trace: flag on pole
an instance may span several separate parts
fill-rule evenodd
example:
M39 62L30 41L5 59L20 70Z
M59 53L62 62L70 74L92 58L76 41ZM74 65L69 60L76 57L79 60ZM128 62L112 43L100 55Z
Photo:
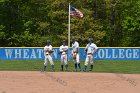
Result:
M74 7L70 6L70 15L73 16L81 18L83 17L83 13L79 11L79 10Z

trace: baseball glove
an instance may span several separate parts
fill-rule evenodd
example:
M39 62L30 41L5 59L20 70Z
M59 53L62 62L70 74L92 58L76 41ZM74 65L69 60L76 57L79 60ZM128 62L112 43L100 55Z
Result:
M64 50L63 51L63 52L67 52L67 49L66 49Z
M73 55L73 59L76 59L76 55Z
M53 50L49 50L49 53L53 53L54 51Z

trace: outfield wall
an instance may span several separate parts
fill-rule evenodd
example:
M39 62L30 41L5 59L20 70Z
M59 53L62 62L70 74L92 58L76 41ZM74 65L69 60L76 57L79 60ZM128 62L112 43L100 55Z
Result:
M37 48L29 47L1 47L0 50L0 60L44 60L44 56L43 47L35 47ZM98 60L140 60L140 47L132 47L122 48L124 47L118 48L113 47L111 48L103 47L99 47L98 51L95 54L95 59ZM53 59L56 60L60 60L60 56L59 49L58 47L54 47L56 48L52 48L54 49L54 53L52 55ZM84 52L84 48L80 48L79 51L80 56L80 60L85 60L86 55L85 57ZM72 60L72 58L70 54L71 47L69 50L68 56L69 60Z

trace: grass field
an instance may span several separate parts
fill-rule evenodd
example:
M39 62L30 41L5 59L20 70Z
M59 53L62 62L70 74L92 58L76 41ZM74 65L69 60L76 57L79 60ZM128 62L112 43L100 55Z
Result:
M94 63L94 67L93 71L96 72L100 72L117 73L132 73L132 74L136 73L140 74L140 60L134 61L135 60L131 61L122 61L118 60L112 61L99 60ZM0 70L3 71L42 71L43 67L43 60L23 60L25 61L18 60L10 61L12 60L6 61L0 60ZM55 67L55 71L59 72L61 68L60 67L60 62L58 61L54 61ZM70 72L73 71L74 65L73 61L69 61L69 70ZM51 67L50 64L48 64L47 69L47 71L51 71ZM83 69L84 66L84 61L81 61L81 65ZM90 66L88 64L88 70Z

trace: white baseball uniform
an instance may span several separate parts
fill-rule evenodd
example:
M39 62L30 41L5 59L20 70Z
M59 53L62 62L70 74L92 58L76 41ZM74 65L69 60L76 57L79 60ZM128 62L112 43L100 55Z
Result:
M61 65L62 65L64 61L65 65L67 65L67 52L63 51L66 50L68 50L68 46L61 45L59 51L60 49L61 55Z
M51 65L54 65L51 55L48 51L47 53L46 50L52 50L52 46L51 45L47 46L47 44L44 48L44 56L45 54L44 66L46 66L48 62L49 61Z
M89 61L91 62L89 63L93 65L93 60L94 54L93 56L94 52L99 48L93 43L89 44L88 43L86 47L87 51L87 54L85 62L86 67L87 66Z
M73 44L72 42L72 55L76 55L76 59L73 61L77 61L75 62L80 63L79 57L79 53L76 52L77 49L77 47L79 52L79 44L76 40Z

